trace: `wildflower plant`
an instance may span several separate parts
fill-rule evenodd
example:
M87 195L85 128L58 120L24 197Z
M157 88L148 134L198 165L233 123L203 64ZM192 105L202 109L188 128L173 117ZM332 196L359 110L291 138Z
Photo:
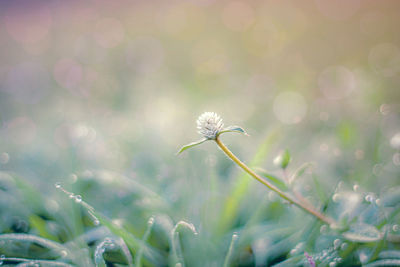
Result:
M308 202L296 198L292 196L287 192L285 192L277 186L259 175L233 154L229 148L220 140L220 135L224 133L233 132L241 133L247 135L246 131L242 127L236 126L230 126L226 128L223 128L224 125L220 116L213 112L206 112L199 116L197 122L197 126L199 134L203 135L203 139L184 146L178 151L178 154L190 148L198 145L210 140L215 141L221 150L233 161L246 172L268 188L276 193L282 198L290 203L295 205L329 225L333 228L338 227L338 223L336 221L320 212ZM283 153L277 158L275 164L280 165L284 170L290 162L290 156L288 150Z

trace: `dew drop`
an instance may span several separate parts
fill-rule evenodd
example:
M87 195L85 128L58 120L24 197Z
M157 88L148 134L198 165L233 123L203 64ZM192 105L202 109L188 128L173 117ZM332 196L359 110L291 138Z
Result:
M397 133L391 138L390 143L392 147L392 148L396 149L400 149L400 132Z
M320 233L323 234L327 233L328 228L327 225L322 225L320 228Z
M75 198L75 196L72 192L71 194L70 192L69 197L71 199Z
M4 152L0 154L0 163L3 164L7 164L9 162L10 158L9 154L6 152Z
M383 169L383 165L381 164L375 164L373 168L373 172L375 176L378 176L382 173Z
M334 249L336 250L340 247L341 243L341 240L339 239L335 239L333 243L334 245Z
M347 249L348 245L346 242L345 242L341 244L340 249L343 250Z
M368 193L365 197L365 201L370 202L371 203L375 201L375 199L373 195L369 194Z
M382 104L379 109L382 115L388 115L390 112L390 105L386 104Z
M57 182L56 184L55 182L55 186L58 190L59 189L62 187L61 183Z
M394 165L399 166L400 166L400 153L395 153L393 156L392 160L393 160Z
M155 220L154 217L152 217L148 220L148 224L149 226L153 225Z
M392 230L395 232L399 231L400 227L398 224L394 224L392 227Z
M340 195L341 194L336 193L332 196L332 200L337 203L338 201L339 203Z
M353 191L358 192L359 188L359 185L358 184L354 184L353 187Z
M379 206L381 205L381 201L378 197L375 201L375 203L378 207Z
M62 250L61 252L60 250L61 257L65 258L68 254L66 250Z
M365 252L361 252L359 255L359 259L362 264L366 263L368 259L368 257L366 253Z
M335 267L336 266L336 262L334 261L333 261L329 263L329 267Z
M82 197L80 195L76 195L75 198L75 202L77 203L81 203L82 201Z
M78 178L76 174L73 173L69 175L69 178L71 183L75 183L76 182Z
M98 224L99 226L100 222L98 219L94 219L96 220L93 220L93 224L97 226Z

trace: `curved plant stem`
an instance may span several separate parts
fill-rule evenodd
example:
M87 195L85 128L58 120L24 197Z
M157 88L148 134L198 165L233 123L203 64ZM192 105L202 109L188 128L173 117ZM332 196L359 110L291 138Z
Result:
M215 141L225 154L231 159L245 171L254 178L260 182L271 190L275 192L281 197L291 203L297 206L310 214L314 216L323 222L332 225L337 225L335 221L331 218L319 212L315 208L296 199L284 192L257 174L252 170L244 163L235 156L229 149L229 148L224 145L217 135Z

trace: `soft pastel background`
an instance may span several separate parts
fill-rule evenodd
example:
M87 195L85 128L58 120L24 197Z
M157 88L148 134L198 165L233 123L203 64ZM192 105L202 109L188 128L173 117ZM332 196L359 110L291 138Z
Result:
M66 189L82 195L84 200L112 219L128 221L133 232L141 236L148 217L163 213L172 222L184 220L194 224L203 234L204 242L219 246L212 236L225 234L246 224L259 203L277 201L262 187L245 176L210 141L175 157L180 146L200 138L196 131L196 119L203 111L214 111L221 115L226 125L241 125L251 136L227 135L222 138L243 161L249 162L259 148L265 146L257 165L279 176L284 175L271 162L281 149L289 149L293 158L288 171L292 171L305 162L314 161L313 173L308 173L297 186L313 201L318 201L311 191L312 177L316 177L327 193L331 195L339 182L350 190L355 183L364 192L379 192L400 185L400 161L400 115L400 1L325 0L305 1L224 1L205 0L164 1L93 0L89 1L0 1L0 166L2 180L18 177L37 191L42 198L34 208L29 205L35 202L18 193L2 197L0 232L32 232L30 215L43 212L53 215L58 224L52 235L65 242L85 231L77 221L71 222L68 217L74 204L53 186L60 181ZM280 212L271 217L268 212L254 221L288 222ZM254 259L242 251L241 262L263 262L266 256ZM215 248L203 246L204 253L218 266L219 256L208 254ZM308 217L296 209L299 224L306 223ZM221 251L225 254L229 241L224 239ZM64 228L69 229L63 235L56 231ZM187 251L187 259L197 257Z

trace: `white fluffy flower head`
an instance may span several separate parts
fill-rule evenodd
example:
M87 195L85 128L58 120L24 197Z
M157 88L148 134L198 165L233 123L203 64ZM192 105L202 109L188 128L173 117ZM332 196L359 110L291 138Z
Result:
M197 126L199 134L203 135L205 138L210 139L215 139L220 131L222 131L224 125L220 116L213 112L206 112L199 116L199 117L197 121Z

